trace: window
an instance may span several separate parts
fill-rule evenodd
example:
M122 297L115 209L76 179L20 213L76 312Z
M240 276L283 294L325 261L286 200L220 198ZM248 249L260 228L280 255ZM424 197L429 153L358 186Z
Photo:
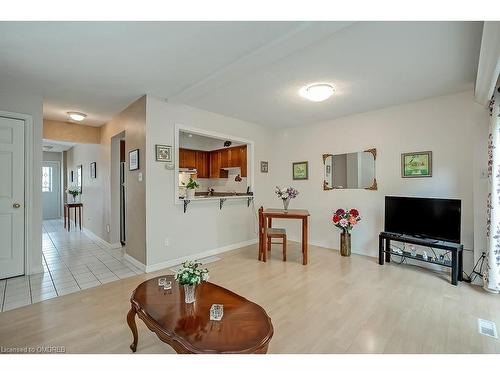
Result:
M52 192L53 188L53 180L52 167L44 167L46 166L42 167L42 192Z

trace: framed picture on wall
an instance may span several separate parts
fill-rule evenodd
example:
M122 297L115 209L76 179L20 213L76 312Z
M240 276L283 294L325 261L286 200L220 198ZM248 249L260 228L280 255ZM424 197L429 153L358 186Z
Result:
M261 173L268 173L268 162L266 161L261 161L260 164L260 169Z
M92 162L91 164L90 162L90 178L92 179L96 179L96 162Z
M82 194L83 180L83 167L84 166L81 165L77 166L76 180L76 184L80 192L80 194Z
M132 171L137 170L140 168L139 161L139 149L136 149L129 151L129 171Z
M157 145L155 146L156 154L156 161L163 162L172 162L172 147L167 145Z
M403 153L401 156L401 173L403 178L432 177L432 151L426 151L422 152Z
M308 178L308 164L307 160L302 162L294 162L292 165L292 172L293 180L307 180Z

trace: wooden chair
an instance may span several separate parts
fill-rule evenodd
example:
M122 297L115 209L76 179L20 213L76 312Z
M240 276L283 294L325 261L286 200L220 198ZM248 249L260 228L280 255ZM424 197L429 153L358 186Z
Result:
M272 244L281 244L283 248L283 261L286 261L286 255L287 239L286 230L281 228L273 228L269 227L267 230L267 238L263 238L264 234L264 225L266 225L264 218L263 211L263 207L261 206L258 211L259 215L259 244L264 243L264 241L267 241L267 248L270 252ZM262 253L263 249L259 245L259 260L263 259L262 258ZM283 242L272 242L272 238L281 238Z

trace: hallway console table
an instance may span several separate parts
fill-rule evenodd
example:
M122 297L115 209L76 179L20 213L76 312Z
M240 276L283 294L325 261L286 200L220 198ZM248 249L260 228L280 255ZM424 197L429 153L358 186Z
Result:
M76 228L77 222L77 215L78 217L78 222L80 230L81 230L82 224L82 218L83 204L81 203L66 203L64 206L64 228L68 227L67 228L68 232L70 231L71 221L70 213L72 208L74 209L75 224L75 228Z
M462 281L463 265L463 245L449 242L420 238L388 232L381 232L379 236L379 264L383 266L384 260L389 263L391 260L391 255L399 256L451 268L451 282L453 285L457 285L458 281ZM430 259L426 259L420 254L413 255L409 252L398 253L392 250L390 244L391 240L399 242L407 243L451 252L452 260L450 261L445 259L441 260Z

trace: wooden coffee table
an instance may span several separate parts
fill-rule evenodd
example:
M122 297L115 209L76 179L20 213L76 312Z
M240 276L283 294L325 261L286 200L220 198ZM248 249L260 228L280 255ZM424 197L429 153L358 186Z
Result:
M184 288L175 281L173 275L165 276L172 284L172 290L165 290L158 286L158 277L145 281L136 288L131 297L131 308L127 316L127 322L133 334L133 342L130 347L134 353L137 347L138 335L135 320L136 314L159 339L169 345L178 353L194 353L201 354L234 353L238 354L253 353L266 353L273 334L273 327L270 318L262 307L226 289L211 283L206 282L196 287L196 302L189 304L184 303ZM224 304L224 314L221 321L211 321L209 314L211 304Z

